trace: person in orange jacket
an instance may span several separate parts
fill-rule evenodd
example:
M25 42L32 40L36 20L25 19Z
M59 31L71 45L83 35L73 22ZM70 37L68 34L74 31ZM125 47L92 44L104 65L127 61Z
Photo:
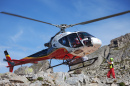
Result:
M110 70L108 71L107 76L109 79L110 77L111 73L114 79L115 77L116 79L114 69L114 65L113 58L110 58L110 62L107 61L109 65Z

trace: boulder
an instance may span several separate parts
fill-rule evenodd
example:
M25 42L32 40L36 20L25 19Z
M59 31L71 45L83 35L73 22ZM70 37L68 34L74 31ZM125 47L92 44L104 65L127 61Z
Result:
M6 73L5 73L0 76L3 80L1 81L5 82L3 81L8 82L9 81L11 83L28 83L28 82L27 78L23 76L19 76L13 73L9 72L8 72Z
M55 82L55 86L72 86L63 81L60 81L56 80Z
M53 71L53 69L51 69L53 68L47 69L49 66L49 61L45 60L44 61L40 61L36 64L31 65L30 67L26 66L21 67L14 71L14 73L19 74L17 75L22 75L33 74L37 74L39 72L43 71L48 73L52 73Z
M35 74L41 71L47 72L50 73L48 72L52 73L53 71L53 69L52 68L48 69L49 67L49 61L46 60L40 61L36 64L32 64L34 65L30 66L31 69L32 67Z
M70 76L72 77L68 77L65 81L66 83L72 85L81 86L87 84L89 81L89 77L83 74L71 74Z
M114 47L112 48L117 47L120 48L118 49L122 48L126 45L128 44L126 43L130 43L130 33L128 33L124 35L119 37L112 40L111 41L110 47Z
M14 71L15 74L20 75L21 75L34 74L34 72L32 68L27 66L22 66L24 67L21 67Z
M41 82L42 81L35 81L34 83L30 83L30 85L28 86L43 86Z

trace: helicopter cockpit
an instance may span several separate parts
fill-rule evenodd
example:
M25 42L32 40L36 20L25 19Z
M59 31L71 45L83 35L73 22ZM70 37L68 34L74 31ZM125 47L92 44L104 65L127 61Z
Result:
M88 46L92 45L91 40L90 36L91 37L94 37L88 33L84 32L78 32L76 33L72 33L60 39L59 42L63 45L67 47L75 48L80 47L84 45Z
M95 37L90 34L86 32L78 32L79 39L81 40L84 45L89 46L93 46L92 42L91 41L91 37Z

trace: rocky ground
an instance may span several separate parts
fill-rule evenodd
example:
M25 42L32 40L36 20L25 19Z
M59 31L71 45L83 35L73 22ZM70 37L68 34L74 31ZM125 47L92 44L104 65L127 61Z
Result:
M29 67L25 66L26 67L22 67L14 71L14 73L10 73L10 72L2 74L0 74L0 86L130 86L130 45L130 33L129 33L125 35L112 40L110 45L107 45L102 47L98 50L90 55L87 56L89 59L93 57L98 57L98 59L95 63L88 67L65 73L63 72L59 72L55 73L54 74L53 69L46 70L47 67L48 69L49 63L48 61L43 61L33 65ZM111 79L113 78L108 79L106 76L109 69L108 68L108 64L106 63L106 59L108 59L113 56L115 65L114 65L116 77L116 79ZM75 67L77 67L81 65L82 64L74 66ZM72 66L71 68L73 68Z

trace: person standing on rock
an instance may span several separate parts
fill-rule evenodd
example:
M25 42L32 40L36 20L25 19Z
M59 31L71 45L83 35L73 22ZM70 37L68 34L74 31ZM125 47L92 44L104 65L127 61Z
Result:
M115 77L114 67L113 58L110 58L110 62L107 61L109 65L110 70L108 71L107 76L109 79L110 77L110 75L111 73L114 79Z

